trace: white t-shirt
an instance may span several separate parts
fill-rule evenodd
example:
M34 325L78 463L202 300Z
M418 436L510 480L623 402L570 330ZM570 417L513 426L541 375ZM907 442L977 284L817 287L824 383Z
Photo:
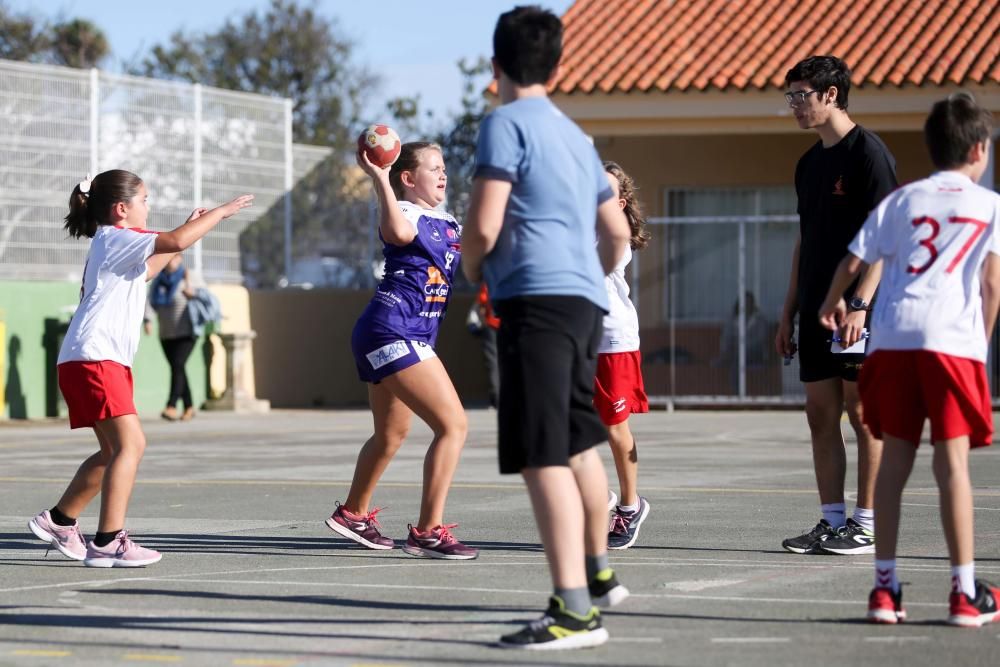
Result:
M153 253L157 233L145 230L129 229L104 225L99 227L92 240L85 265L80 304L74 314L63 342L58 359L59 364L72 361L113 361L130 368L138 345L146 298L146 261Z
M880 259L885 260L871 325L872 330L868 353L880 349L903 350L923 349L986 362L987 344L981 304L980 270L989 252L1000 255L1000 196L957 172L943 171L900 188L885 198L872 212L848 248L851 253L870 264Z
M632 249L627 245L624 255L612 272L605 277L605 283L609 304L609 313L604 316L602 340L598 352L605 353L631 352L640 349L638 316L635 307L629 298L630 290L625 277L625 269L632 259Z

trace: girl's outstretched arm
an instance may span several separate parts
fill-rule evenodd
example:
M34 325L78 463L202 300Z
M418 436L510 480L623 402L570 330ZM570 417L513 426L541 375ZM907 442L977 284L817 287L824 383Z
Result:
M210 210L203 208L195 209L185 223L171 231L159 233L154 246L154 254L147 261L147 280L152 280L169 262L173 255L186 249L204 236L222 220L251 205L254 198L250 193L238 197L227 203Z

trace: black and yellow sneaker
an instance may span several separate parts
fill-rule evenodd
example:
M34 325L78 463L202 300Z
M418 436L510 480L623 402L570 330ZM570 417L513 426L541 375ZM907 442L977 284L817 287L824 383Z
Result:
M875 553L875 536L873 532L863 527L851 518L847 518L845 526L839 528L834 536L829 537L820 543L817 548L820 552L839 555L862 555Z
M630 594L627 588L618 581L614 571L610 568L606 568L593 577L588 583L588 589L594 605L603 608L613 607L626 599Z
M531 622L518 632L502 636L497 644L503 648L535 650L553 650L586 648L601 645L607 642L609 637L602 625L600 611L593 606L585 616L566 610L563 600L556 596L552 596L545 614L539 619Z

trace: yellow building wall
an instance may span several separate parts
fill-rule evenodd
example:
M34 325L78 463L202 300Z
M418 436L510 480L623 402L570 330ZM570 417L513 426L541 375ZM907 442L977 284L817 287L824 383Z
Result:
M214 284L207 287L219 299L223 316L219 333L231 333L251 330L250 299L249 291L244 286L228 284ZM212 398L216 398L222 394L226 387L226 353L221 341L217 336L211 336L213 351L209 373ZM248 372L243 375L244 381L243 389L251 396L255 395L255 376L252 357L248 361L249 367Z

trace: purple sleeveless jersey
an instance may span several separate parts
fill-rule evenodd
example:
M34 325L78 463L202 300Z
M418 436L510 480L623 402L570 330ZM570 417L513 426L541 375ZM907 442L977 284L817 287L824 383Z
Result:
M352 342L356 357L378 347L390 338L423 343L433 346L450 297L451 286L460 260L460 243L461 227L451 215L432 209L426 209L405 201L399 203L400 211L413 224L417 234L407 246L400 246L384 243L385 272L373 298L360 317L356 325Z

